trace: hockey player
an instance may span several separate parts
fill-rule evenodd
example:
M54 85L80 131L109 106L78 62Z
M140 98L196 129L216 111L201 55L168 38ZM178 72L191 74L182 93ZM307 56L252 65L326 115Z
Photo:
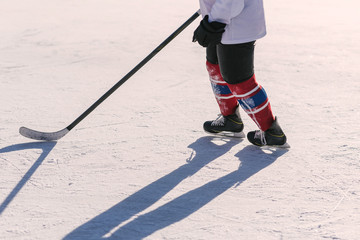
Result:
M242 131L244 127L239 112L239 105L252 119L256 123L260 130L250 131L247 135L248 140L252 143L259 146L270 145L283 146L286 142L286 137L279 125L276 117L273 115L269 100L263 87L258 84L255 78L254 71L254 53L255 41L266 35L266 29L263 4L263 0L200 0L200 8L203 18L200 24L194 32L193 41L198 42L201 46L206 47L206 65L213 91L220 109L221 114L216 120L210 121L206 121L203 126L205 131L215 134L232 134L234 137L243 135Z

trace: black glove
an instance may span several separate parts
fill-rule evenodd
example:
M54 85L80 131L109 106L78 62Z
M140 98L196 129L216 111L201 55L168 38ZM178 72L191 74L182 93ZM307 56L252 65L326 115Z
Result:
M198 42L201 46L206 47L210 45L211 44L217 44L221 42L222 35L225 31L225 28L226 24L214 21L214 22L209 23L208 20L208 15L206 15L200 23L198 27L194 32L193 38L193 42Z

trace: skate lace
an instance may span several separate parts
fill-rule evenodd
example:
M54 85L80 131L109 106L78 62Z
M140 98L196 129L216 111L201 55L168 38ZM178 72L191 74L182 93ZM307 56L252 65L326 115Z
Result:
M222 114L219 114L216 120L212 121L211 126L224 126L225 122L225 119Z
M265 136L265 132L260 130L257 130L255 133L255 134L254 138L256 139L260 139L261 144L263 145L267 145L266 139Z

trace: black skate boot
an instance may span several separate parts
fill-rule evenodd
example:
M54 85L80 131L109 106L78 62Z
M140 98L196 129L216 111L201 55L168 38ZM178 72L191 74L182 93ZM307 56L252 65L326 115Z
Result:
M239 107L238 107L233 115L224 116L220 114L218 118L216 120L210 121L206 121L203 125L203 127L205 131L212 134L226 136L231 137L244 138L245 134L242 132L244 127L243 123L241 119L239 111Z
M290 148L289 144L286 143L287 139L284 133L280 127L278 123L277 118L275 118L275 120L272 125L268 130L264 131L258 130L249 132L247 135L248 140L253 144L259 146L273 146L285 148Z

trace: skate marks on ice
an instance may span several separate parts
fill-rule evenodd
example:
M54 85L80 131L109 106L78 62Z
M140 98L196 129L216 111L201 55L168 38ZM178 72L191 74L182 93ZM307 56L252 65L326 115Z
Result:
M43 150L39 157L34 163L29 170L25 173L21 179L14 188L0 205L0 216L8 206L14 199L24 186L30 179L51 151L55 146L57 142L33 142L31 143L26 143L13 145L0 149L0 154L11 152L26 150L31 149L39 149ZM2 158L6 161L9 161L4 158Z
M224 144L220 145L214 144L212 140L220 138L208 136L200 138L189 146L195 152L187 159L187 163L170 173L150 184L140 190L89 221L80 226L67 235L63 240L73 240L86 239L90 240L111 239L142 239L147 237L154 233L186 218L232 187L240 184L258 172L272 164L277 158L287 152L287 150L281 149L267 149L266 152L259 148L254 146L247 146L235 155L241 162L240 167L236 170L220 178L205 184L184 194L149 212L140 214L144 210L152 205L188 177L195 174L202 168L212 161L222 156L242 140L223 139Z

